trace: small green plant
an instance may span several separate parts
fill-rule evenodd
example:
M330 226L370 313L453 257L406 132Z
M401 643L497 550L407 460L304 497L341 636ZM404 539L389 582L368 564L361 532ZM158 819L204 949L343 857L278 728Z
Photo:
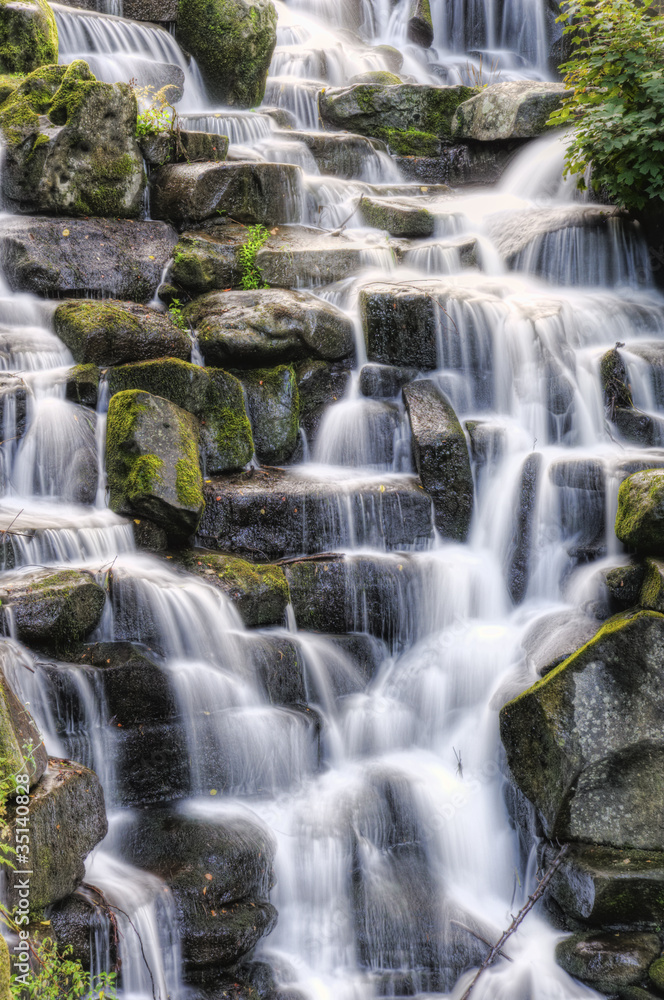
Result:
M172 298L168 308L169 314L174 324L179 328L186 331L188 330L188 325L183 314L181 302L179 298Z
M173 263L180 263L184 261L186 255L181 251L177 251L173 256Z
M65 997L70 998L86 998L86 1000L116 1000L115 973L101 972L91 983L91 975L83 969L80 963L71 959L72 949L70 945L60 952L52 938L45 937L34 949L34 956L36 960L36 970L27 985L16 983L13 976L11 986L12 996L19 1000L61 1000Z
M261 224L248 227L248 238L238 251L237 258L242 274L240 286L243 290L250 290L269 287L264 281L260 269L256 263L256 258L259 251L269 238L269 231Z
M136 136L141 137L150 136L165 133L171 130L172 118L168 109L154 107L150 107L138 114L136 128Z
M573 129L565 160L566 174L578 175L577 187L584 189L587 183L584 174L591 167L590 184L595 191L602 191L615 203L627 209L642 209L652 200L664 201L664 74L661 55L664 20L653 0L642 0L637 5L630 0L595 0L591 3L566 0L559 21L571 42L572 55L561 67L566 85L573 92L549 118L549 125Z

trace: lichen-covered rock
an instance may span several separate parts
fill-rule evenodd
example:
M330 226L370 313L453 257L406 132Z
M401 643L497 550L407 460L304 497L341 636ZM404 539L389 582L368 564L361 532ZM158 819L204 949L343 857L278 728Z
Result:
M459 105L456 110L452 128L453 138L486 141L535 138L547 130L549 115L560 107L562 100L571 94L562 83L526 81L489 84L479 93Z
M213 474L242 469L250 461L254 451L251 427L245 408L242 386L238 379L221 369L203 368L175 358L162 357L157 360L120 366L109 373L109 388L111 395L128 389L138 389L169 400L197 417L200 422L200 443L206 474Z
M434 38L434 32L429 0L410 0L409 14L407 30L408 39L423 47L427 48L431 46Z
M242 223L272 226L299 221L300 209L301 168L291 164L240 162L192 163L173 164L162 167L153 174L151 180L153 187L151 206L153 216L170 222L179 228L223 215Z
M9 205L20 213L40 212L81 216L135 217L140 213L146 181L141 153L135 138L137 103L133 91L125 84L109 84L97 81L86 63L79 60L68 66L46 66L31 73L0 107L0 130L4 136L6 152L2 176L2 192Z
M183 48L192 54L200 67L209 95L215 102L231 106L248 108L260 105L263 99L268 70L276 42L277 13L271 0L179 0L176 37Z
M661 559L647 558L644 565L638 567L641 571L640 577L642 585L638 599L632 603L639 603L642 607L664 613L664 563ZM634 577L636 582L639 578L635 572Z
M303 131L290 131L287 138L303 143L311 152L321 174L335 176L340 179L350 179L362 177L367 166L373 161L378 162L372 141L363 136L344 133L338 133Z
M628 381L626 365L619 351L615 347L605 353L600 360L600 375L605 405L612 415L615 407L633 407L633 401L630 387Z
M41 736L30 714L18 699L3 672L0 676L0 782L19 774L29 774L31 787L39 780L46 769L48 758Z
M108 826L106 816L103 791L96 775L89 769L74 762L50 758L48 768L30 795L30 848L29 859L31 868L29 905L31 914L39 918L45 907L68 896L84 878L84 859L106 834ZM7 818L11 833L9 843L13 847L17 847L16 834L20 828L16 823L15 806L9 803ZM9 907L21 905L15 880L9 880L7 890Z
M195 530L204 507L198 450L199 428L198 420L191 414L167 400L139 390L127 390L112 397L108 412L106 461L111 508L119 513L148 518L176 538L192 534Z
M238 610L245 624L250 627L263 627L283 624L287 606L290 600L288 584L283 569L278 566L250 563L237 557L200 550L185 550L177 555L178 562L189 572L201 577L224 592Z
M58 53L58 33L55 18L46 0L0 0L0 74L29 73L41 65L57 63Z
M4 575L0 592L0 604L5 632L10 621L15 633L22 642L36 647L61 649L88 636L99 623L105 601L105 593L90 573L72 570L58 570L39 569Z
M306 292L270 289L266 290L212 293L194 301L185 311L185 316L198 331L199 344L207 363L234 368L262 367L312 357L334 360L347 357L353 352L353 326L347 315L338 308Z
M107 300L103 302L95 301L74 300L60 304L54 313L54 326L56 334L67 346L80 366L95 365L102 367L171 356L178 359L189 358L191 351L191 341L186 332L175 325L168 314L135 303Z
M378 84L359 84L346 88L326 88L319 98L320 115L325 124L352 132L381 139L389 143L391 130L407 131L413 129L443 139L450 139L452 120L457 107L476 93L472 88L461 86L439 87L415 84L402 84L398 86L386 86Z
M181 129L177 135L177 141L168 133L159 133L138 138L138 144L146 163L151 166L163 166L170 163L195 162L220 162L225 160L229 143L228 137L213 133L198 132Z
M433 235L435 227L435 220L432 214L424 207L411 203L402 203L393 199L369 197L365 196L360 199L359 210L365 224L389 232L392 236L403 237L421 238Z
M618 848L664 850L664 830L659 802L664 790L664 741L659 720L663 709L664 615L642 610L617 616L601 628L594 638L535 685L504 706L500 713L501 735L514 780L539 813L546 835L563 839L583 840Z
M177 237L172 227L160 222L131 222L126 220L16 217L6 216L0 220L0 266L11 289L56 298L72 295L90 295L146 302L153 297L160 282L163 270L172 253Z
M622 482L618 494L618 507L615 526L616 535L624 544L640 553L654 555L664 555L664 470L652 469L635 473Z
M641 930L658 930L664 918L664 855L657 852L627 851L581 843L570 845L568 853L552 879L550 893L568 918L595 926L618 929L631 925ZM557 847L545 844L539 856L544 869L548 869L557 853Z
M273 369L255 369L242 376L252 428L256 455L260 462L269 465L277 465L288 461L294 452L297 443L299 430L299 395L295 371L291 365L283 365Z
M433 380L419 380L406 385L402 391L411 426L413 455L423 487L431 497L434 505L436 527L444 537L462 541L466 538L472 516L474 489L468 449L463 429L450 403Z
M660 944L657 934L616 932L606 933L592 931L584 933L577 933L556 945L556 961L569 974L583 981L602 993L614 995L624 988L642 982L651 963L659 956Z

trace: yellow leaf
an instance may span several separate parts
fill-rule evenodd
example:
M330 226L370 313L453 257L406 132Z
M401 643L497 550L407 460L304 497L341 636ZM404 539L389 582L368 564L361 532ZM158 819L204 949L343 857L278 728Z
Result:
M68 237L70 234L70 230L68 229L64 229L62 233L63 236Z

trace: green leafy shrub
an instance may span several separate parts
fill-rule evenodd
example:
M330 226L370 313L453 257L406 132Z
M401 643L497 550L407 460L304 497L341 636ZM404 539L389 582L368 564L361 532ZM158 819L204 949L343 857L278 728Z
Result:
M248 227L247 234L247 239L238 252L237 258L242 274L239 286L244 290L250 290L268 287L264 282L260 269L256 263L257 253L269 238L269 233L265 227L260 224Z
M664 17L658 13L654 0L643 0L638 5L629 0L597 0L593 3L571 1L564 5L560 21L571 42L571 57L560 67L566 86L574 91L550 117L549 125L572 127L572 138L566 156L566 173L579 174L578 187L586 188L585 172L591 164L590 184L595 191L603 190L613 202L628 209L639 210L652 200L664 201L664 71L662 67L662 39L664 35Z
M86 998L86 1000L116 1000L115 973L100 973L92 984L90 973L84 971L80 963L71 959L72 948L68 947L59 952L54 940L46 937L33 949L36 962L36 970L27 986L18 984L12 979L12 995L18 1000L59 1000L65 997L70 998Z

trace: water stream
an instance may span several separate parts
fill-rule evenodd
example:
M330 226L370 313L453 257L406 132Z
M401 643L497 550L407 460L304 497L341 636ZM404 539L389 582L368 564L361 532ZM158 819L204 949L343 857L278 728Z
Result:
M396 267L391 253L376 252L353 278L315 291L357 317L359 289L376 280L433 288L439 302L436 380L472 432L476 504L467 544L443 542L433 529L396 547L374 529L374 510L357 511L350 499L362 481L396 484L413 473L409 427L400 398L370 399L361 394L362 343L347 395L328 410L308 460L290 474L336 483L340 509L319 549L339 552L346 563L353 632L370 632L380 662L372 676L364 676L331 638L297 629L248 633L225 596L155 556L136 552L131 526L105 508L102 453L107 391L95 413L66 400L62 371L73 359L50 330L50 309L1 287L0 367L27 394L25 430L17 443L14 394L4 395L0 525L15 521L15 575L43 565L88 568L111 587L96 641L143 641L160 661L176 703L186 761L178 807L183 815L222 824L230 813L250 818L277 843L272 901L280 916L275 930L261 942L256 957L272 964L279 986L312 1000L460 993L486 951L467 927L494 941L533 888L536 840L527 841L515 830L498 733L498 707L537 679L547 657L536 637L566 616L582 632L598 627L597 572L619 558L612 529L618 483L624 470L664 462L664 451L620 442L605 419L598 362L604 351L622 342L637 405L656 420L664 401L644 362L644 346L664 338L664 299L651 287L646 250L636 229L620 224L594 229L573 222L583 203L562 179L563 142L554 136L525 147L498 185L433 200L439 230ZM543 0L434 0L435 46L426 52L406 39L407 1L278 0L279 32L265 103L292 111L300 131L318 128L315 93L364 71L389 68L381 43L400 49L404 75L421 82L457 82L485 51L500 64L503 79L546 78L546 8ZM98 669L39 663L11 636L2 645L3 668L31 707L51 752L94 766L104 785L112 830L88 862L87 878L130 916L144 943L151 976L131 925L122 927L122 997L186 999L172 899L160 879L135 869L122 857L123 825L131 819L118 766L124 739L108 716ZM81 57L104 79L141 75L144 83L158 83L165 63L185 87L181 106L189 128L219 131L254 158L303 164L318 225L341 224L361 190L400 183L400 174L386 153L362 163L352 179L321 177L312 159L265 114L210 107L197 74L168 32L114 17L57 7L62 62ZM536 911L509 944L511 961L498 964L475 988L475 1000L574 1000L595 995L556 966L552 953L559 933ZM313 712L270 704L256 666L263 640L295 641L304 666L307 700ZM535 469L536 501L519 595L511 584L520 485L526 468ZM512 218L527 228L543 210L571 220L536 237L509 264L500 250L500 228ZM452 237L477 240L479 266L465 269ZM97 968L110 960L103 925L94 951ZM384 238L351 217L349 230L378 243ZM369 577L376 589L380 623L364 598Z

